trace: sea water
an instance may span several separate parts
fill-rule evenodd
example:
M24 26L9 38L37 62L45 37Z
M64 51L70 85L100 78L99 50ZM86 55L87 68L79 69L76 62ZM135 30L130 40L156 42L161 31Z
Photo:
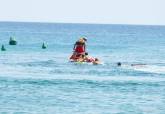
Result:
M4 45L7 51L0 51L0 114L165 114L165 26L153 26L131 25L118 25L84 24L73 24L51 23L27 23L5 22L0 22L0 45ZM91 57L95 57L101 60L103 64L99 65L85 64L78 64L69 62L69 58L73 52L73 44L81 37L87 38L87 51ZM14 37L17 41L19 45L13 46L8 45L10 37ZM47 49L41 49L43 41L47 45ZM122 63L121 67L116 66L118 61ZM141 65L133 66L130 64L145 64Z

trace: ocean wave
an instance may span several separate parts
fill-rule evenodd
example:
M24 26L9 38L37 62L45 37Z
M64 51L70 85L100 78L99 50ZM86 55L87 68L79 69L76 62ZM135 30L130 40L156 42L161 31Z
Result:
M41 76L53 78L53 77L67 75L72 77L72 75L78 75L76 76L83 75L93 76L100 77L104 76L109 77L117 77L121 76L123 77L127 76L136 77L164 77L165 71L165 67L163 66L149 65L139 66L123 65L122 67L118 67L112 64L99 65L83 64L73 64L69 62L63 63L58 62L54 60L49 60L45 61L37 61L21 62L9 64L10 63L0 64L1 70L0 74L1 76L6 75L10 75L22 77L21 76L32 76L36 77L37 76Z

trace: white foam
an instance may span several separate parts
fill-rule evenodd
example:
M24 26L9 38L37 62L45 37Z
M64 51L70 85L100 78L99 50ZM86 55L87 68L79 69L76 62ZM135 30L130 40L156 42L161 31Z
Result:
M165 66L149 65L137 65L133 66L129 65L123 65L123 68L132 69L138 71L148 72L153 73L165 74Z

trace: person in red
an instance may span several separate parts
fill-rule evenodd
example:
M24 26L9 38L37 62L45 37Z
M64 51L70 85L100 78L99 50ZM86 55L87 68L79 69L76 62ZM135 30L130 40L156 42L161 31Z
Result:
M74 45L74 49L73 47L74 52L78 53L79 54L84 54L86 50L85 51L86 46L85 42L88 40L84 38L80 38Z
M71 55L70 59L75 60L80 58L80 56L85 54L86 50L86 44L84 43L88 40L85 38L80 38L74 45L74 49L73 47L74 52L72 56Z

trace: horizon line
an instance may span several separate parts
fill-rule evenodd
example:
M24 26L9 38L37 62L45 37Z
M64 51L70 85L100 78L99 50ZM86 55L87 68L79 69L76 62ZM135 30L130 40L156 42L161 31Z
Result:
M54 22L40 21L2 21L1 19L0 23L41 23L45 24L43 23L47 24L45 23L50 24L82 24L97 25L122 25L137 26L165 26L165 25L153 24L128 24L124 23L126 24L122 23L92 23L88 22L90 23L86 22L82 23L84 22L74 22L76 23L72 22Z

